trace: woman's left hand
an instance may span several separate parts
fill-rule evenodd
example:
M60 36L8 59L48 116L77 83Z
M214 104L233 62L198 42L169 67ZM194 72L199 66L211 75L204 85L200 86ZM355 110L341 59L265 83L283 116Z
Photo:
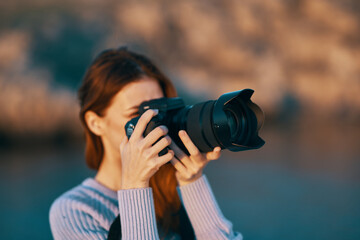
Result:
M190 156L186 155L173 141L169 147L174 151L175 155L171 161L176 170L176 177L179 184L181 186L194 182L202 176L202 172L207 163L212 160L217 160L220 156L221 147L215 147L212 152L205 153L201 153L192 141L187 133L183 130L179 131L179 136L185 146L190 154ZM176 160L175 156L178 158Z

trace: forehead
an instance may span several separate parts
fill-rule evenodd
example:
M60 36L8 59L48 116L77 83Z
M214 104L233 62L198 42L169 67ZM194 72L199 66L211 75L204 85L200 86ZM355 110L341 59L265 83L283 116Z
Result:
M147 77L143 77L138 80L130 83L123 87L115 96L113 104L118 106L124 109L124 110L134 106L139 106L143 101L147 101L153 99L159 98L164 96L159 83L155 79Z

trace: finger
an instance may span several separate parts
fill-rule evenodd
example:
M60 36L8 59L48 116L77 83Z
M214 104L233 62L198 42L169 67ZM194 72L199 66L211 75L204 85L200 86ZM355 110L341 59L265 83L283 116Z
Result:
M119 147L121 152L122 152L124 147L128 142L128 140L127 136L124 136L121 142Z
M182 162L177 159L175 158L177 157L173 157L171 160L171 164L173 165L176 170L182 174L183 174L187 171L186 167L182 164Z
M145 147L149 147L153 145L159 138L167 134L168 133L168 129L167 127L162 125L162 126L157 127L150 132L144 139L145 143Z
M221 154L221 148L219 147L215 147L213 151L211 152L206 153L206 158L209 160L215 160L219 158Z
M179 136L182 141L187 149L191 156L198 156L200 155L200 151L198 149L192 141L186 132L187 131L182 130L180 131L179 132Z
M165 148L171 144L171 142L172 142L170 137L168 136L166 136L163 138L153 146L151 148L151 150L150 150L153 156L158 155L160 151L161 151Z
M188 156L177 146L175 142L172 141L170 145L170 147L173 151L174 149L175 156L181 161L182 161L186 158L188 158Z
M154 116L158 114L158 109L149 109L143 114L142 115L139 119L132 134L130 138L133 139L137 139L142 138L144 130L145 130L147 125Z
M169 150L168 153L162 156L156 158L155 160L156 166L158 169L163 165L170 161L174 156L174 152L171 150Z
M170 145L171 149L173 149L176 157L177 157L177 159L181 161L182 164L187 170L196 171L194 164L192 159L179 148L175 143L176 142L172 142Z

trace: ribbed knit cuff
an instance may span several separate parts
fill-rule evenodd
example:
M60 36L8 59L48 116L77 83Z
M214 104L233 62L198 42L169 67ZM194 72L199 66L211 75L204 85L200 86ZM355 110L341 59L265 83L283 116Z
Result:
M194 182L177 188L179 195L188 215L196 234L197 238L202 239L223 239L224 235L229 236L233 235L232 228L232 223L225 218L222 213L217 203L210 186L208 181L205 175Z
M159 239L156 221L152 189L150 188L141 188L139 189L133 189L119 190L118 193L119 211L121 223L122 239Z

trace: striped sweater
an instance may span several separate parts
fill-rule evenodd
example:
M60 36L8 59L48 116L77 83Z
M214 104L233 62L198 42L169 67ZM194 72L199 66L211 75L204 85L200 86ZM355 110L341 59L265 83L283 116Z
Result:
M88 178L81 184L65 193L54 201L50 209L50 223L51 229L54 239L106 239L108 235L108 231L112 223L118 214L120 214L122 239L159 239L159 234L156 222L152 189L148 188L132 189L113 191L102 185L92 178ZM205 174L201 178L194 182L177 188L182 203L187 213L195 233L197 239L233 239L242 240L242 234L232 231L232 223L224 217L215 199ZM179 236L170 234L165 239L179 239Z

